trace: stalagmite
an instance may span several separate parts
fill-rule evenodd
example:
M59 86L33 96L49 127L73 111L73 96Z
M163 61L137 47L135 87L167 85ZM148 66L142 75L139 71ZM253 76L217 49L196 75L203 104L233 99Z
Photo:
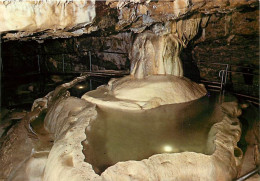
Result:
M182 65L179 56L181 50L181 46L177 39L171 35L166 35L158 36L150 31L139 34L135 41L133 45L131 57L132 57L132 61L131 74L136 78L140 79L150 75L168 75L183 76Z
M4 39L15 39L37 33L42 33L38 38L43 38L51 33L52 37L59 37L74 36L92 31L102 30L112 33L129 30L136 33L129 56L131 62L130 75L120 78L110 80L107 85L100 86L95 90L87 92L80 98L70 96L68 89L89 76L87 75L75 79L58 87L43 98L36 99L29 114L7 134L7 138L0 150L0 165L3 165L4 171L0 172L0 179L15 180L64 181L103 180L107 181L150 180L196 180L230 181L236 177L243 158L243 153L237 144L241 136L241 126L238 118L242 113L239 105L236 101L212 105L204 85L196 83L185 77L180 56L181 52L198 33L201 26L203 38L207 38L206 27L208 19L206 14L221 11L221 7L233 7L237 4L253 5L256 1L217 1L221 6L216 6L211 1L201 0L186 0L158 1L143 0L115 1L109 0L99 4L94 0L86 1L82 0L36 1L0 1L0 10L4 15L0 17L0 33L4 33ZM141 142L139 138L155 134L159 130L172 137L159 140L153 140L148 136L151 142ZM107 20L96 16L96 10L104 8L104 12L99 12L102 16L111 15L114 21L112 26L101 26L100 22ZM96 161L93 153L95 142L101 137L102 154L107 155ZM148 147L144 149L135 149L136 157L130 158L131 154L127 148L134 146L137 139L139 144ZM35 120L40 122L45 134L39 134L33 124ZM192 140L188 144L189 150L180 141ZM155 148L151 146L153 142L162 144ZM168 144L174 138L180 143ZM118 140L127 144L116 144ZM147 156L145 150L152 154ZM58 67L57 63L52 62L54 66ZM110 7L118 8L110 11ZM202 143L204 148L198 149ZM18 153L13 155L15 148ZM235 37L229 36L230 41ZM93 23L93 27L86 28ZM116 53L125 54L126 51ZM197 142L192 142L193 137ZM225 28L226 34L229 29Z
M206 94L206 90L204 86L195 83L186 78L183 77L183 68L180 58L180 54L183 46L197 34L201 18L196 16L195 20L178 21L177 24L169 23L164 26L170 26L171 32L168 27L156 27L151 31L146 31L137 35L130 54L131 62L131 72L129 76L119 79L110 81L107 86L100 87L96 90L86 93L82 98L88 101L96 104L100 106L111 107L116 107L120 109L138 110L155 108L161 105L188 102L200 98Z

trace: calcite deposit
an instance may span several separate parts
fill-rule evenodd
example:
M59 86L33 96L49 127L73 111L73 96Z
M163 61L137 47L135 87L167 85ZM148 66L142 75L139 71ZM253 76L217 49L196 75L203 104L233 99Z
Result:
M54 32L64 30L70 30L74 28L79 29L86 26L92 22L96 15L95 8L95 1L86 1L82 0L78 1L66 1L62 0L58 1L34 1L26 0L22 1L0 1L0 10L3 16L0 16L0 33L11 31L21 31L28 35L38 32L43 32L47 30L52 29Z
M199 98L205 95L207 91L204 86L195 83L186 78L168 75L169 76L159 75L153 75L140 80L134 78L130 76L124 78L119 80L111 80L107 86L102 86L93 91L85 93L82 98L90 102L97 104L101 106L111 107L120 109L135 110L149 109L157 107L161 105L179 103L188 102Z
M51 181L62 180L66 181L97 180L117 181L132 180L219 180L228 181L237 177L242 160L243 154L237 144L241 135L241 126L238 118L241 114L240 105L235 101L221 103L217 109L218 120L209 125L205 147L207 151L203 153L192 151L180 151L165 153L157 153L147 158L140 160L120 160L114 165L108 167L104 172L98 171L94 166L87 162L92 155L83 154L84 144L88 144L87 130L91 128L91 123L98 121L98 110L106 107L130 111L133 114L172 104L190 103L203 97L207 92L204 86L191 81L183 76L183 69L180 57L181 51L198 33L200 28L204 28L204 34L210 15L214 13L226 13L233 12L245 7L258 7L258 0L219 0L215 1L201 0L171 0L163 1L137 0L101 1L65 0L35 1L19 0L9 1L0 1L0 10L2 14L0 18L0 33L4 41L17 39L22 40L31 39L41 41L48 38L60 38L76 36L95 32L100 35L108 35L119 32L130 31L135 33L133 41L129 38L133 46L128 52L131 63L130 75L119 79L113 79L108 84L85 94L80 98L71 97L68 89L89 76L87 75L77 78L71 82L61 85L44 97L35 100L31 111L16 125L7 134L0 150L0 179L7 180L38 180ZM185 110L179 111L179 115L189 116ZM50 63L57 66L54 60L50 59ZM38 121L40 122L40 129L36 128ZM232 40L232 36L227 39ZM159 123L163 125L163 120Z
M18 178L44 180L147 180L169 180L173 179L182 180L230 180L236 177L237 173L237 168L241 165L242 154L241 150L236 146L241 134L241 129L237 118L241 113L238 104L234 102L222 104L221 120L214 124L210 129L207 140L207 151L208 155L194 152L168 153L156 154L146 159L139 161L130 160L123 162L119 162L108 168L100 175L95 172L93 166L85 161L89 155L83 155L83 141L86 145L88 141L85 131L97 117L97 107L111 107L119 109L137 110L150 109L163 105L187 102L198 99L206 94L206 90L203 86L193 82L181 76L182 67L177 64L178 69L175 68L176 55L179 55L180 49L174 49L174 44L179 39L168 38L171 34L162 37L171 42L162 41L162 47L167 47L173 45L173 54L162 53L164 58L154 59L153 68L149 69L149 64L153 57L149 57L150 50L143 46L139 47L144 54L133 63L135 68L132 69L131 75L116 80L111 80L107 87L101 87L94 91L86 93L81 99L70 97L67 89L71 87L88 76L79 77L72 81L64 84L58 87L44 98L36 100L33 105L31 117L27 117L24 121L25 125L37 137L42 137L29 127L30 124L42 111L47 109L47 113L44 121L44 127L53 143L50 149L37 150L35 155L35 149L36 145L31 144L32 152L27 151L24 159L19 159L17 165L7 164L13 162L1 151L1 165L5 165L7 172L2 173L4 178ZM153 44L159 43L162 39L154 35ZM4 149L13 150L7 139ZM38 169L34 166L41 165ZM139 46L138 42L133 46ZM166 52L167 51L159 49L159 51ZM138 70L138 74L135 74L135 70ZM39 139L39 144L43 142Z
M165 23L169 21L175 21L193 14L200 14L209 15L215 13L227 13L235 11L246 6L254 7L258 6L258 0L220 0L216 1L200 0L166 0L152 1L148 0L144 1L140 0L122 0L118 1L110 0L105 1L83 0L52 0L48 1L38 0L33 1L25 0L20 1L2 0L0 3L0 9L3 15L0 18L0 33L3 33L3 38L8 40L21 39L25 40L32 39L44 39L50 37L56 38L59 37L67 37L78 36L84 34L89 34L94 31L104 30L109 33L116 31L121 31L130 30L136 33L140 33L150 26L160 22Z
M146 31L136 36L131 53L131 74L127 77L116 80L111 80L108 84L108 86L104 86L97 89L97 90L86 93L82 98L88 101L96 104L100 106L104 106L115 107L121 109L129 109L133 110L144 109L149 109L157 107L161 105L188 102L199 98L205 95L207 91L204 86L195 83L183 77L183 70L180 58L180 54L183 45L181 42L181 35L175 35L176 31L173 34L172 31L163 31L158 35L151 31ZM198 25L201 19L198 19L197 23L190 23L196 26L190 26L191 28L188 33L185 30L186 37L193 38L198 30ZM185 28L185 22L183 26Z
M5 169L1 171L1 178L5 179L20 180L18 179L29 180L126 180L169 180L173 179L180 180L230 180L236 177L237 173L237 169L241 165L242 154L241 150L236 146L241 134L240 122L237 118L241 113L238 105L235 101L221 104L222 110L222 119L211 127L208 136L208 146L208 153L213 153L208 155L192 152L157 154L141 161L132 161L120 162L115 165L110 167L100 175L96 174L90 164L85 162L85 156L82 151L83 150L82 141L87 141L85 130L90 125L91 121L95 121L97 115L96 106L82 99L66 96L61 89L57 89L53 92L59 93L56 95L64 95L55 100L55 96L48 101L49 105L47 114L44 120L44 127L48 134L49 139L42 139L42 134L36 133L38 138L36 143L32 137L16 139L5 140L4 145L1 149L0 162ZM14 128L14 132L9 132L8 136L11 138L16 134L15 129L23 130L23 123L27 126L26 121L33 119L34 114L32 114L19 124L20 128ZM14 166L13 157L10 157L5 154L13 150L16 145L16 154L17 158ZM39 105L39 99L34 105ZM38 109L34 109L34 113ZM21 145L26 144L26 147Z
M139 34L135 41L133 45L131 57L132 57L132 65L131 69L132 69L131 75L137 78L143 78L149 75L161 74L164 75L166 74L171 75L182 76L183 74L182 69L182 65L179 56L182 47L181 46L177 39L170 34L166 35L159 36L154 33L150 32L144 32L146 33Z

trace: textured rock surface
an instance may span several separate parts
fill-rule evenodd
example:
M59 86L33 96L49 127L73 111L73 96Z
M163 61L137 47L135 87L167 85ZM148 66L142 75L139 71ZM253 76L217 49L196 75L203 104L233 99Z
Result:
M208 145L214 145L207 148L210 155L204 155L199 153L189 152L153 155L152 157L141 161L132 161L120 162L115 165L110 167L104 172L100 176L95 173L91 165L85 162L85 158L82 152L83 148L82 141L86 141L86 137L85 130L91 121L95 121L96 113L95 106L84 100L68 96L66 89L72 86L77 82L85 78L85 75L58 87L44 98L35 101L31 113L29 113L25 121L25 124L38 117L41 109L49 109L44 121L44 125L50 138L46 141L51 145L50 140L54 141L50 151L47 143L43 144L42 148L32 143L31 139L20 137L17 143L16 138L12 141L6 140L1 151L1 161L6 168L1 174L3 178L17 179L52 180L145 180L168 180L174 178L181 180L185 179L192 180L230 180L236 177L237 173L237 167L241 165L242 152L236 145L240 138L241 130L237 117L242 113L236 102L222 103L223 120L213 125L209 133ZM19 148L16 157L5 157L6 150L12 152L14 148ZM117 92L117 86L121 86L129 77L118 82L114 81L115 85L111 90ZM21 157L18 155L22 152L21 148L26 148L27 151L22 154L26 156ZM25 141L31 142L26 147L21 146ZM10 137L17 134L16 131L9 134ZM141 80L149 79L149 76ZM160 76L166 79L167 76ZM186 78L177 78L181 80ZM11 171L15 173L10 175ZM17 128L21 131L25 130ZM10 142L17 146L15 147Z
M184 48L188 46L188 50L183 50L189 53L187 60L181 63L185 66L184 75L193 80L199 80L200 77L209 81L220 82L218 72L226 67L223 66L217 66L207 63L227 63L233 65L232 71L238 72L253 73L255 76L233 73L228 79L233 83L230 90L256 97L259 96L258 74L259 44L259 25L258 18L259 4L256 0L244 1L225 0L211 1L202 0L182 1L129 1L98 1L94 3L96 15L92 23L82 28L78 31L74 32L79 27L61 29L54 31L51 29L37 33L21 32L10 32L1 34L4 41L8 39L30 40L31 39L43 39L46 41L42 44L38 44L34 42L25 43L13 42L13 44L23 46L9 46L3 42L3 67L4 72L11 73L38 72L37 62L38 60L37 55L40 54L40 66L42 72L59 72L84 71L89 70L89 51L91 51L92 59L92 70L115 69L125 70L129 69L131 54L131 46L133 42L133 37L138 36L128 31L137 32L151 31L157 35L162 36L168 36L169 33L178 40L180 49ZM89 36L75 37L73 39L45 40L51 38L77 36L89 33L88 28L92 28L93 32ZM204 60L207 64L199 64L200 74L196 71L196 67L190 65ZM73 4L73 1L61 1L57 8L63 3ZM6 1L6 7L16 3ZM11 50L14 48L20 49L23 53ZM178 11L177 4L184 9ZM110 34L116 34L122 31L126 31L115 36ZM20 69L21 65L26 65L26 68ZM38 5L42 3L37 0ZM131 11L131 15L126 13Z
M131 75L139 79L145 77L149 75L155 75L159 74L164 75L169 75L182 76L183 74L181 61L179 55L181 50L181 46L176 38L171 35L158 36L151 32L144 32L146 33L139 34L135 41L133 45L132 52L132 60Z
M197 63L200 73L201 78L212 81L220 82L219 71L225 69L225 64L229 64L229 70L231 71L228 77L229 90L243 94L259 97L259 27L259 8L248 8L247 10L240 12L235 12L228 14L217 14L210 17L206 26L202 28L197 37L191 42L187 51L191 51L188 59L193 60Z
M10 74L18 73L23 74L30 72L37 72L46 73L46 72L59 73L63 72L67 73L71 72L90 71L90 54L91 56L91 67L93 71L98 70L112 70L128 70L130 65L130 61L128 57L128 54L132 46L132 34L127 32L126 32L106 37L100 37L96 36L90 37L88 36L76 37L69 39L63 39L47 40L40 44L34 41L25 42L17 41L11 41L3 43L2 49L3 69L3 73ZM20 69L22 65L24 69Z
M207 91L202 85L199 85L185 78L181 78L183 74L183 70L180 59L180 52L185 43L180 43L183 37L187 37L187 39L193 38L198 30L198 26L201 20L200 17L194 24L192 20L182 21L178 22L173 33L171 33L172 27L170 26L168 31L161 31L162 36L150 31L146 31L138 35L137 36L133 44L131 55L131 75L117 80L113 80L109 82L107 87L102 87L97 90L85 94L82 98L88 101L96 104L100 106L104 106L115 107L121 109L149 109L157 107L161 105L188 102L199 98L205 95ZM187 28L185 23L193 25L190 30L183 33L181 31L177 31L179 24L183 25L184 29ZM181 33L179 35L175 36L176 31ZM161 30L159 26L154 28L157 30ZM161 26L164 29L167 25L165 27Z
M52 32L58 31L58 32L65 29L70 30L76 27L78 29L84 27L92 22L96 15L95 8L95 1L82 1L84 0L76 1L62 1L64 0L56 1L32 1L25 0L21 1L1 1L0 5L0 9L4 16L1 16L0 22L0 32L15 31L25 31L27 36L34 33L52 29ZM20 36L24 36L22 32Z
M90 164L84 162L84 156L82 152L83 147L81 143L86 138L85 129L91 120L94 121L96 114L95 106L92 105L81 99L69 97L55 103L48 113L45 119L45 127L51 134L54 140L54 144L50 152L40 155L35 154L34 158L29 156L28 162L24 162L21 166L26 168L26 172L22 170L16 174L16 178L20 178L46 180L169 180L173 179L180 180L230 180L236 177L238 167L240 166L242 155L241 151L235 146L240 137L241 131L239 121L236 117L240 115L242 111L238 108L238 104L234 102L224 103L222 105L224 116L223 120L213 125L209 134L209 142L214 143L214 147L209 148L214 153L211 155L206 155L198 153L190 152L167 154L168 153L155 155L147 159L140 161L132 161L120 162L115 165L110 167L100 176L95 173Z
M15 181L24 180L41 180L41 179L50 148L52 147L52 141L45 132L41 132L37 137L36 134L29 125L29 122L36 120L41 114L42 109L36 108L31 112L26 115L20 122L15 125L8 131L6 136L4 137L4 141L0 149L0 162L1 166L0 175L0 179L6 180L10 179Z
M95 31L99 35L107 35L120 31L132 31L136 33L147 32L147 28L152 33L148 36L143 34L137 35L135 49L132 50L133 56L133 64L132 69L137 78L144 78L140 80L129 77L116 81L112 81L107 88L99 88L111 93L115 95L113 99L124 99L124 106L128 104L132 109L151 108L176 100L173 95L168 101L168 92L177 89L176 93L181 95L181 101L188 101L206 94L204 88L190 82L186 79L165 76L166 82L160 80L162 92L158 87L155 76L145 77L151 74L167 74L182 75L180 65L172 66L175 60L179 61L180 50L187 45L189 41L193 39L202 27L201 39L196 40L197 50L193 55L207 53L237 58L245 55L234 46L235 55L228 55L226 49L230 49L229 45L249 42L252 34L258 34L257 10L245 14L237 12L248 7L258 7L258 0L219 0L215 1L199 0L146 1L140 0L120 1L103 2L85 1L1 1L0 10L5 13L0 19L0 31L4 40L11 40L18 39L23 40L78 36L84 34L88 34ZM24 134L25 130L16 128L10 135L15 135L12 140L7 140L1 149L1 153L11 153L14 149L20 152L25 151L24 157L19 156L19 154L8 157L4 154L0 155L2 164L5 168L1 175L4 179L8 177L12 179L67 180L168 180L174 178L181 180L231 180L236 177L241 160L241 151L236 145L240 137L241 131L237 117L241 112L236 103L226 103L222 105L225 116L223 120L212 127L210 134L215 145L212 149L213 155L205 155L189 152L173 154L160 154L141 161L130 161L118 163L108 169L100 176L95 173L90 164L84 162L83 147L81 143L86 139L85 130L89 123L96 115L95 107L84 100L70 97L56 103L49 111L45 123L46 129L51 133L54 140L54 145L49 153L48 149L46 153L34 154L31 150L34 144L26 137L17 137L17 133ZM60 44L59 50L69 52L78 46L87 51L91 50L93 44L105 50L111 51L102 40L94 38L88 41L92 43L81 41L72 42L69 40L67 45ZM155 67L157 59L152 59L154 51L145 51L139 56L137 44L143 49L151 49L164 48L167 43L174 54L167 55L159 60L170 66L161 66L163 71L157 71ZM113 66L119 69L124 66L126 61L121 62L123 57L113 55L109 58L109 52L96 52L95 56L114 62ZM179 91L180 87L167 82L173 78L179 86L178 79L183 83L197 87L198 93L188 88L188 98L183 90ZM45 59L53 67L61 69L61 63L64 57L51 55ZM208 45L219 45L218 43L228 45L220 48L216 48L211 52L207 50ZM44 46L45 51L51 54L57 51L50 46ZM246 49L257 49L254 43L251 47L242 46ZM151 79L150 86L142 81L145 79ZM253 53L253 62L257 61L257 53ZM127 47L117 51L127 53ZM165 56L160 52L155 52L155 56ZM128 89L125 83L129 83L134 89ZM86 53L81 56L84 62L88 54ZM27 147L22 146L24 140L28 141ZM156 41L162 41L160 45L156 47ZM129 94L137 104L129 100ZM148 86L150 94L144 93ZM61 88L63 94L67 96L66 91ZM15 175L11 173L13 169L17 171ZM140 83L145 89L139 88ZM69 54L68 59L74 58ZM44 16L37 16L44 12ZM207 17L215 12L211 18ZM245 56L251 57L251 53ZM31 62L37 62L34 58ZM160 93L162 98L157 97ZM18 146L12 147L13 143ZM13 165L11 159L15 160ZM257 41L252 37L253 42ZM222 42L219 37L223 37ZM112 42L110 47L114 47ZM205 54L204 58L209 57Z
M213 14L214 13L227 13L236 10L245 6L258 6L258 0L220 0L216 1L198 0L190 0L150 1L110 1L110 0L98 2L92 1L62 1L30 1L24 0L22 1L1 1L0 7L5 16L1 17L0 32L4 32L4 39L15 39L32 36L32 39L44 39L48 37L65 37L78 36L84 34L88 34L94 31L103 30L107 32L130 30L136 32L141 32L147 27L159 22L163 22L180 19L193 13ZM10 33L10 31L20 31L16 33Z
M194 47L193 52L193 58L197 61L205 61L209 63L211 62L228 63L234 64L242 66L258 66L258 59L259 55L258 48L259 17L259 9L249 9L248 12L235 12L231 14L227 15L212 15L209 19L208 23L206 27L202 29L202 34L192 43Z
M55 142L55 143L50 152L48 158L44 171L43 180L76 180L74 181L83 180L98 180L98 176L93 170L90 164L84 162L84 156L82 152L83 147L80 143L87 137L84 133L86 128L90 121L94 119L96 115L95 106L90 104L83 100L71 97L68 98L56 103L50 110L46 116L45 121L45 127L51 134L52 132Z
M149 109L157 107L161 105L179 103L191 101L199 98L205 95L207 91L206 90L203 85L199 85L193 82L186 78L182 77L158 75L148 76L143 79L138 80L130 76L125 77L117 80L113 80L108 83L108 86L104 86L100 87L96 90L87 93L82 96L82 98L88 101L96 104L100 106L115 107L113 108L134 110Z

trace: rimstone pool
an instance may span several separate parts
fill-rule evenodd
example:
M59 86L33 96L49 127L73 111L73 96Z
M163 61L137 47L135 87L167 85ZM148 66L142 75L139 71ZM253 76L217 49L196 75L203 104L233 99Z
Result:
M102 101L110 101L102 98L99 106L85 100L83 95L81 99L69 95L67 90L81 78L76 79L57 88L43 98L36 100L29 115L24 118L16 129L26 132L30 130L34 133L28 133L28 137L17 143L15 139L10 139L12 145L11 149L28 156L17 170L12 171L10 178L14 180L21 178L25 180L29 178L43 178L43 180L87 180L142 180L146 178L152 180L168 180L172 178L181 178L195 180L202 178L207 181L212 178L228 180L235 177L242 158L241 150L237 147L237 143L240 138L241 129L237 118L241 113L237 103L231 100L220 103L218 96L208 94L197 99L183 103L165 104L149 109L125 109L120 109L106 106L102 106ZM4 167L6 171L12 170L12 158L7 158L3 154ZM20 163L23 157L18 157L15 162ZM96 90L86 93L95 95ZM28 122L32 128L26 130ZM109 97L113 97L113 92L109 92ZM27 152L19 150L21 148L26 148ZM46 103L49 107L46 116ZM97 95L102 95L100 90ZM104 86L102 90L108 90ZM6 146L6 150L11 148Z
M166 153L176 153L188 151L197 153L212 154L212 150L208 149L213 147L213 142L208 142L208 136L210 129L214 123L220 122L223 118L223 115L215 97L204 96L204 97L197 100L186 103L168 105L164 105L153 109L140 111L126 111L109 108L97 108L97 119L89 124L86 130L87 139L83 143L84 147L83 152L86 157L86 161L92 165L96 173L100 174L108 167L117 163L117 162L131 160L140 160L145 159L155 154Z
M37 146L26 133L23 142L18 142L15 137L6 141L1 159L6 171L5 175L11 175L18 179L22 176L23 180L55 180L82 181L88 180L99 181L160 180L164 181L171 180L219 180L228 181L237 177L242 160L243 154L237 144L241 136L241 126L238 118L242 113L240 104L235 101L225 101L218 103L219 98L209 95L204 85L195 82L183 76L183 71L180 53L183 46L174 34L165 34L159 35L148 30L137 35L133 43L131 54L131 70L129 75L116 79L111 79L107 85L103 85L82 95L85 91L89 90L87 85L80 83L90 76L86 73L67 83L62 84L45 96L34 101L31 111L21 122L16 129L25 131L26 126L31 133L35 129L34 137L40 142L47 141L46 147ZM15 144L27 146L26 160L20 157L15 160L23 167L14 168L12 158L3 153L16 149ZM45 110L46 114L43 122L37 120ZM45 129L41 129L40 122ZM195 30L191 37L196 35ZM24 142L29 140L30 144ZM31 125L32 129L27 127Z

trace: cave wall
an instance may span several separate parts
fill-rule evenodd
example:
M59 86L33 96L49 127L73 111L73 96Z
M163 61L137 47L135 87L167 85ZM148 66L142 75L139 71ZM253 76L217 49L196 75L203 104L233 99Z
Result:
M90 67L89 52L91 52L92 68L93 71L100 70L129 70L130 66L130 62L128 56L128 52L131 48L132 40L132 34L127 32L115 35L111 35L106 37L102 36L89 36L75 37L67 39L49 39L39 43L36 41L10 41L2 43L2 61L1 77L3 77L1 82L2 98L1 105L10 107L29 105L36 99L45 95L49 92L55 89L55 87L63 83L71 80L81 72L89 71ZM96 84L92 81L94 88Z
M3 73L10 74L23 74L31 72L37 72L38 70L38 60L37 56L40 52L41 47L40 46L36 41L23 42L17 41L9 41L11 42L6 42L1 44L2 54L1 53L2 59L3 69Z
M238 92L257 97L259 96L259 8L248 8L240 12L235 12L227 14L214 14L210 16L206 27L200 29L200 31L196 38L190 43L188 48L184 52L183 61L188 58L192 60L194 64L196 64L200 72L200 77L203 79L218 82L220 82L219 71L226 68L225 64L229 64L229 71L230 71L227 82L229 84L229 88L233 91Z
M44 50L45 54L45 60L47 71L52 72L67 72L88 71L90 70L90 63L89 54L91 54L91 70L125 70L129 69L130 63L129 65L128 51L131 47L131 33L119 33L119 34L106 37L84 37L74 38L63 40L54 40L46 41L43 45ZM64 71L63 70L63 58L64 60Z
M222 12L217 12L211 15L203 14L198 32L195 38L189 40L182 51L181 58L184 69L184 76L196 81L202 79L214 82L220 82L219 71L226 68L225 64L229 64L229 71L231 71L228 78L229 88L232 90L257 97L259 96L259 23L259 6L243 7L240 11ZM132 47L134 39L137 34L132 33L127 30L123 32L116 34L115 29L118 28L112 20L116 18L110 9L106 9L98 13L104 13L105 19L96 19L99 23L99 31L91 35L86 35L64 39L50 39L34 41L9 41L2 43L3 70L4 74L10 74L15 75L31 73L65 73L86 71L90 71L90 66L89 53L91 53L92 65L91 70L98 70L110 69L117 70L129 70L130 66L129 53ZM130 30L134 27L142 31L158 29L167 27L168 23L160 23L154 24L149 27L145 26L138 22L145 19L141 18L132 24ZM180 22L183 20L201 17L200 13L182 18L176 22ZM120 12L130 8L137 4L130 4L122 8ZM119 18L121 23L125 17L124 13ZM190 30L187 27L182 33ZM189 26L184 23L180 27ZM155 10L159 7L160 3L158 3ZM138 7L145 7L139 4ZM145 6L151 6L145 3ZM248 75L242 73L249 73Z
M127 32L123 33L120 33L116 35L111 35L107 37L101 37L89 36L66 39L51 39L47 40L42 43L38 43L34 41L23 42L19 41L10 41L2 44L3 70L4 74L13 74L20 73L18 74L37 73L66 73L88 71L90 70L90 63L89 54L91 54L91 63L93 71L98 70L128 70L130 66L130 62L128 56L128 52L131 48L132 40L132 34Z
M46 1L40 0L35 1L21 0L5 0L0 2L0 10L6 15L0 17L0 32L5 40L21 40L54 38L62 38L78 36L104 30L108 33L112 31L122 31L129 30L138 33L142 32L148 27L156 23L178 20L186 16L196 13L210 14L219 13L227 13L238 10L246 6L257 7L259 3L258 0L152 0L109 0L99 1L89 0L91 1L79 0L75 1L71 0L50 0Z

